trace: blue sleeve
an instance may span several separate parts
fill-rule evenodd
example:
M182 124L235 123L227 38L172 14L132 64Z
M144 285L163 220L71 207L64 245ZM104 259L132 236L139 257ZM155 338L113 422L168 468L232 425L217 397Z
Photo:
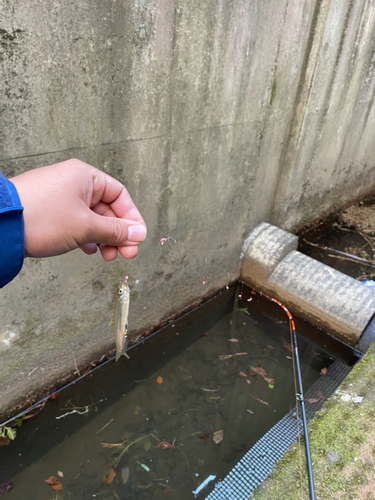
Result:
M8 283L19 273L22 267L25 253L24 235L23 209L16 189L12 182L5 178L0 171L0 289Z

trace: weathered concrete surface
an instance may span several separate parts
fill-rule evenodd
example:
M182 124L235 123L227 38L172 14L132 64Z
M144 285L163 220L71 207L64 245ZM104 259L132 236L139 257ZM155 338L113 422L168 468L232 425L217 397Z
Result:
M281 298L291 309L297 312L303 312L303 316L332 333L336 333L339 338L354 346L374 315L375 311L375 290L367 287L358 281L297 251L293 251L282 261L269 278L269 286L274 290L277 297Z
M375 290L364 285L358 281L330 267L295 250L299 239L294 235L268 224L262 223L255 228L244 242L243 251L243 264L241 270L241 279L248 284L272 297L277 298L293 312L338 337L353 346L356 344L375 314ZM369 346L368 340L361 343L362 347ZM371 336L367 333L366 338Z
M308 425L316 498L343 500L368 500L374 498L375 480L374 476L375 458L375 380L373 375L375 368L375 344L373 344L363 358L357 364L344 382ZM254 492L251 498L255 500L272 500L309 498L304 448L303 441L301 450L297 443L293 445L283 459L279 461L268 480Z
M11 1L0 3L0 110L0 168L8 177L28 169L75 157L97 166L125 183L148 224L149 234L135 262L103 263L98 256L88 257L77 252L45 261L27 260L19 278L0 292L0 346L0 412L20 397L73 371L113 345L110 321L115 283L127 272L132 283L131 335L145 330L220 287L239 274L239 254L244 237L261 221L270 221L287 231L370 190L375 186L374 95L375 14L371 0L288 0L182 1L148 0L131 2L79 0L72 2ZM159 243L160 238L171 236L176 240L175 250Z
M264 283L270 276L280 262L292 251L297 249L298 245L298 237L273 225L266 223L261 223L253 229L245 241L242 249L243 259L241 270L241 276L244 281L248 279L255 283Z

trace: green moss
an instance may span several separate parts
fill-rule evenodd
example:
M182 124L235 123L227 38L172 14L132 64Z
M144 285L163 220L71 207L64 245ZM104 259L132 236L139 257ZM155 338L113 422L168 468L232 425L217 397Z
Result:
M322 498L358 498L357 489L368 485L375 463L375 446L372 441L375 429L375 405L374 401L375 383L373 375L375 368L375 347L371 346L368 353L357 365L336 394L327 401L309 425L309 432L316 496ZM301 441L301 446L294 444L283 459L279 461L269 479L253 494L252 499L269 500L285 498L292 499L309 498L304 447ZM360 392L363 397L362 403L356 405L352 400L344 401L341 395L357 396ZM300 472L302 466L302 481Z

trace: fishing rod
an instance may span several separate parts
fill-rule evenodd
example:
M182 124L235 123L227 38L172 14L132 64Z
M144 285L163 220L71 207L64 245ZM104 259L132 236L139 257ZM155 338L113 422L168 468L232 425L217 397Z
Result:
M301 404L302 417L305 439L306 460L307 464L308 476L310 495L310 500L315 500L314 484L312 466L310 449L306 414L301 372L298 350L297 342L297 338L294 320L292 315L286 307L279 301L271 297L271 301L274 302L282 308L286 313L288 315L293 342L293 348L295 359L296 364L298 381L299 391L296 395Z

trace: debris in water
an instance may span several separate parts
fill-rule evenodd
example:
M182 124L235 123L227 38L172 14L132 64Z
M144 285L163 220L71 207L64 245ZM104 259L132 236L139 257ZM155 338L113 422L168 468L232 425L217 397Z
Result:
M250 412L248 413L254 414L254 412L248 409L247 408L247 412Z
M232 342L236 342L240 341L236 338L230 338L232 339L228 339L228 341Z
M270 406L271 405L267 402L255 396L250 393L250 396L259 402L265 405L266 405Z
M327 368L325 367L321 369L321 374L326 375L327 371Z
M195 498L196 498L200 491L206 487L208 483L216 479L216 476L214 475L210 475L199 485L197 489L192 492Z
M103 430L109 425L113 422L114 419L112 418L110 421L105 424L102 428L97 431L95 435L99 434L102 430Z
M13 482L9 481L0 485L0 493L2 493L6 494L12 490L14 485L13 486Z
M223 430L219 430L219 431L214 432L213 436L213 440L215 444L219 444L223 439L224 435L224 431Z
M153 486L153 483L146 485L138 485L137 487L140 489L144 489L144 490L148 489Z
M58 471L58 476L62 477L63 479L64 476L62 471Z
M211 434L204 434L200 436L200 439L206 441L211 437Z
M289 352L293 352L291 351L293 350L291 344L288 342L283 338L282 340L282 344L284 348L288 350Z
M124 442L116 443L101 443L103 447L107 448L111 448L121 446L129 441L127 440L122 441Z
M319 390L317 390L317 393L320 398L324 400L326 399L326 396Z
M2 436L0 436L0 446L4 446L9 445L11 441L8 437Z
M129 479L130 474L130 470L128 466L124 466L121 471L121 475L122 483L125 484L126 484Z
M113 480L116 475L116 472L113 466L112 465L110 472L103 478L102 482L105 484L111 484Z
M163 378L160 376L157 377L157 382L158 384L162 384L163 382Z
M243 371L241 371L240 370L239 375L243 377L247 377L248 375L249 374Z
M55 476L50 476L44 481L48 484L55 490L61 490L63 489L63 485L62 484Z
M165 449L178 449L177 447L172 444L169 443L165 441L161 441L156 445L160 448Z
M137 462L146 472L150 472L150 468L146 465L137 461Z
M219 358L224 360L225 359L231 358L235 356L247 355L247 352L242 352L244 353L237 353L225 355L219 355Z
M210 332L206 331L208 332L203 333L201 336L201 337L205 337L209 336Z
M274 384L274 379L266 376L267 374L264 368L262 367L256 367L250 366L250 367L253 372L258 374L261 375L268 384L273 386ZM271 388L273 388L272 386Z
M274 384L271 384L270 382L269 387L271 389L275 388L274 387Z
M135 411L134 409L134 414L137 415L141 409L141 407L140 406L136 406Z
M320 400L316 398L309 398L307 399L306 400L306 401L312 404L317 402Z

